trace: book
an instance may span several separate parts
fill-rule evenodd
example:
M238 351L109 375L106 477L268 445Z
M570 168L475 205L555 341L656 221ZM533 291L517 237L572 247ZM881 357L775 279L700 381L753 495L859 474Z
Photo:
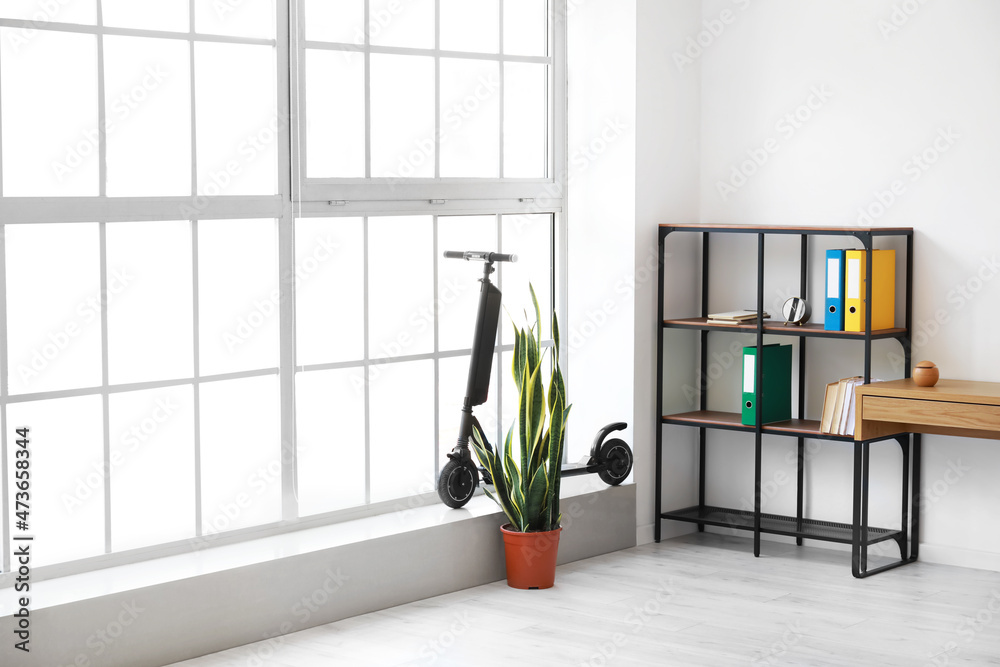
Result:
M739 310L721 313L709 314L708 321L714 324L749 324L755 322L757 318L757 310ZM765 311L762 315L765 319L771 316Z
M820 427L820 432L828 434L831 433L831 428L837 393L837 389L839 385L839 380L831 383L827 384Z

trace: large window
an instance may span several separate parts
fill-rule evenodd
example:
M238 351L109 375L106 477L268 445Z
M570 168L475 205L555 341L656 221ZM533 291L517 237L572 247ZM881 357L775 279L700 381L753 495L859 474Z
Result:
M31 427L31 534L35 535L37 575L46 577L435 501L433 480L455 440L471 342L480 267L440 257L445 249L495 249L519 254L521 262L501 267L497 276L509 313L524 311L530 281L547 309L559 304L565 223L561 215L564 135L561 3L542 0L245 0L239 3L175 0L141 4L124 0L13 1L0 4L0 419L2 423L3 573L11 571L16 427ZM496 437L514 417L507 327L500 328L491 394L479 417Z

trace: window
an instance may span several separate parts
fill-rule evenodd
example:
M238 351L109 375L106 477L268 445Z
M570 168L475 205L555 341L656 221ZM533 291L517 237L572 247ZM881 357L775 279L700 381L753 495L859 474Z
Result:
M519 254L521 262L500 267L496 278L511 314L524 310L530 280L546 309L557 302L563 241L562 196L563 133L560 3L543 0L246 0L238 4L164 0L153 7L120 0L14 1L0 6L0 230L0 417L3 423L3 572L11 568L13 429L32 427L32 532L46 540L35 561L41 578L188 550L371 512L391 511L415 498L429 503L436 474L454 443L470 351L480 267L440 258L444 249L496 249ZM477 413L495 438L512 418L515 390L507 381L511 345L500 328L490 402Z

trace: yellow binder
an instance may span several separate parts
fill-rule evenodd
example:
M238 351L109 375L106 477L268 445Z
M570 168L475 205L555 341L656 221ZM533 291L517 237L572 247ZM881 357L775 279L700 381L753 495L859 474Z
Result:
M895 302L895 250L872 250L872 331L894 327ZM845 331L864 332L866 316L865 309L866 250L848 250L846 254L845 289Z

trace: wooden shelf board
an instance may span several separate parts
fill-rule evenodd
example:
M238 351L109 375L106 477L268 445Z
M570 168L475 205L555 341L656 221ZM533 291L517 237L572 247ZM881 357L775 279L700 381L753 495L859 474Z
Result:
M823 323L809 323L799 326L785 326L782 321L774 320L764 320L764 333L772 335L805 336L864 339L864 332L825 330ZM708 318L696 317L664 320L663 325L667 328L677 328L737 331L741 333L756 333L756 323L750 324L728 324L710 323ZM872 339L891 338L906 335L906 328L892 328L872 331Z
M907 227L855 227L833 226L797 226L775 225L752 225L709 223L680 223L678 224L660 224L660 228L680 229L698 231L720 231L724 230L749 233L760 232L766 232L816 234L849 234L870 232L877 235L894 234L904 235L913 233L913 228Z
M666 423L679 424L701 427L753 432L755 427L742 424L742 417L740 413L734 413L718 411L694 411L692 412L664 415L662 420ZM771 423L763 426L763 433L773 435L786 435L825 439L829 439L853 442L853 435L842 435L821 433L819 420L793 419L785 421Z

